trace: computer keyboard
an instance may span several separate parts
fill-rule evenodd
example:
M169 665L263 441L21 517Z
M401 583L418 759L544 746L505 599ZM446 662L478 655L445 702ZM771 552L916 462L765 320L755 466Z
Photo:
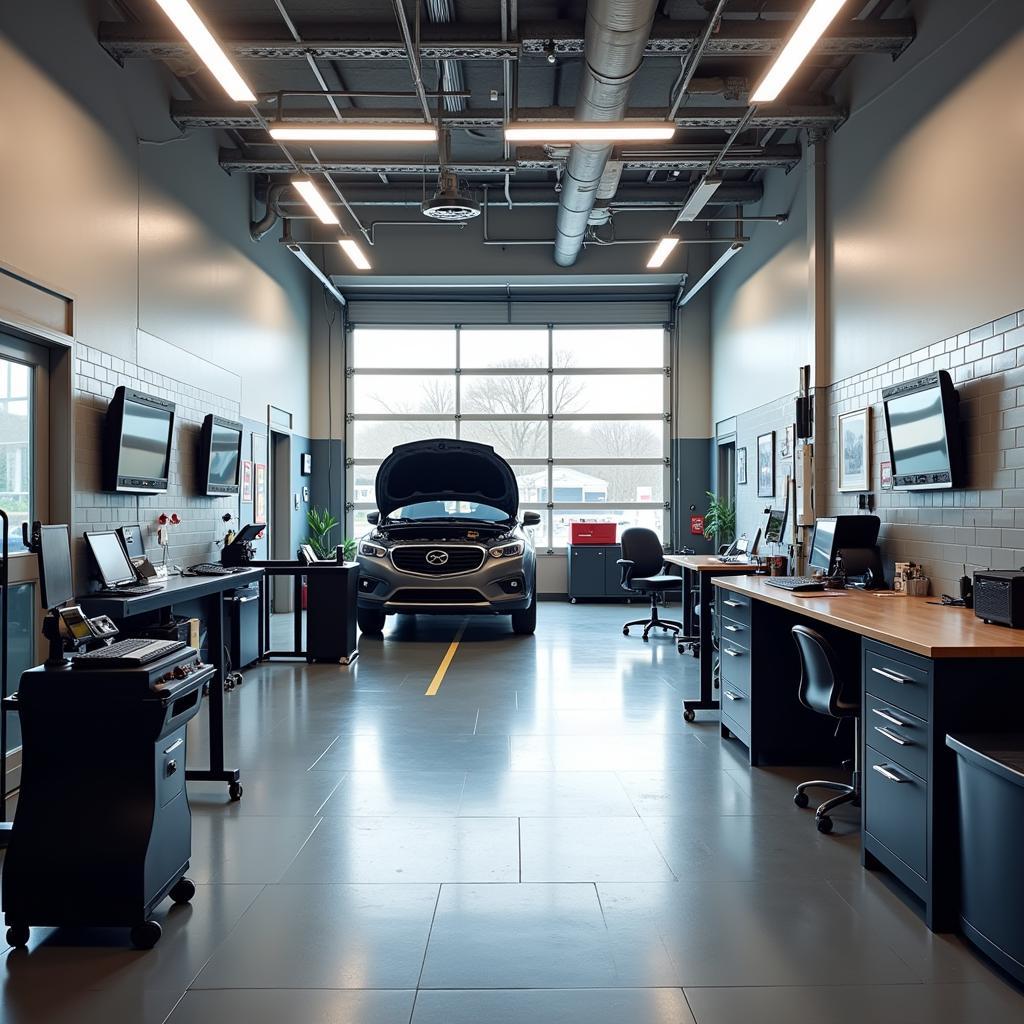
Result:
M825 585L821 580L814 577L799 576L791 577L767 577L764 582L768 585L793 592L815 592L825 590Z
M137 596L156 592L164 589L163 585L151 584L137 584L120 587L102 589L89 596L106 597L133 596Z
M180 650L187 646L184 642L146 638L128 638L94 650L77 655L73 660L73 664L85 668L101 668L109 664L126 666L143 665Z
M215 576L232 575L231 569L225 567L214 563L200 563L189 567L186 571L189 575L208 576Z

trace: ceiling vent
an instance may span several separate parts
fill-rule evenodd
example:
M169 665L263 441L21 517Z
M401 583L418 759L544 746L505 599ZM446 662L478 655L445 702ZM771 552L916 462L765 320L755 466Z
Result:
M467 221L478 216L481 211L480 204L460 189L457 174L443 170L439 177L438 189L433 198L424 202L421 208L424 215L436 220L452 222Z

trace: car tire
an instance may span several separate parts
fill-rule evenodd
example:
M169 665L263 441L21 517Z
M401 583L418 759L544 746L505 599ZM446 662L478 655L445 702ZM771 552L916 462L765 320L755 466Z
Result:
M535 633L537 616L537 602L536 585L535 582L529 606L525 609L511 613L511 620L513 632L518 635L531 635Z
M357 621L360 631L365 634L379 634L383 632L384 627L386 620L386 613L377 609L358 608L357 611Z

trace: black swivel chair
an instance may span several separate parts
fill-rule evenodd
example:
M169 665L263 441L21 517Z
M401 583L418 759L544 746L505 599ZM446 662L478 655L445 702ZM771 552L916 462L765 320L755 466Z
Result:
M683 628L681 622L659 618L658 596L670 591L680 590L683 581L676 575L670 575L664 561L664 552L660 541L654 530L634 526L623 531L620 542L622 557L617 562L621 571L621 587L631 593L649 594L651 598L651 615L649 619L630 621L623 626L623 634L628 637L630 626L643 626L642 638L646 642L652 629L658 628L677 636Z
M798 784L793 801L799 807L808 807L809 799L805 791L811 787L837 791L841 794L826 801L816 808L816 826L821 833L832 832L833 824L829 812L835 807L848 802L859 807L861 794L860 745L860 718L859 687L845 682L837 657L828 641L817 631L802 625L791 628L801 661L801 677L799 687L799 699L803 705L814 711L840 720L853 719L855 750L853 764L852 784L818 780Z

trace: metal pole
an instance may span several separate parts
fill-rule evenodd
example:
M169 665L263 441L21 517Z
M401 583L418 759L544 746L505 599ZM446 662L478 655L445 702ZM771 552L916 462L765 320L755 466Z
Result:
M393 0L393 5L405 48L415 88L422 109L425 122L432 123L432 119L430 110L419 68L418 57L418 52L414 45L402 0Z
M709 41L711 35L721 16L727 0L718 0L716 8L709 20L696 46L691 52L688 58L688 62L674 100L667 116L667 120L672 120L676 114L695 74L698 64Z

